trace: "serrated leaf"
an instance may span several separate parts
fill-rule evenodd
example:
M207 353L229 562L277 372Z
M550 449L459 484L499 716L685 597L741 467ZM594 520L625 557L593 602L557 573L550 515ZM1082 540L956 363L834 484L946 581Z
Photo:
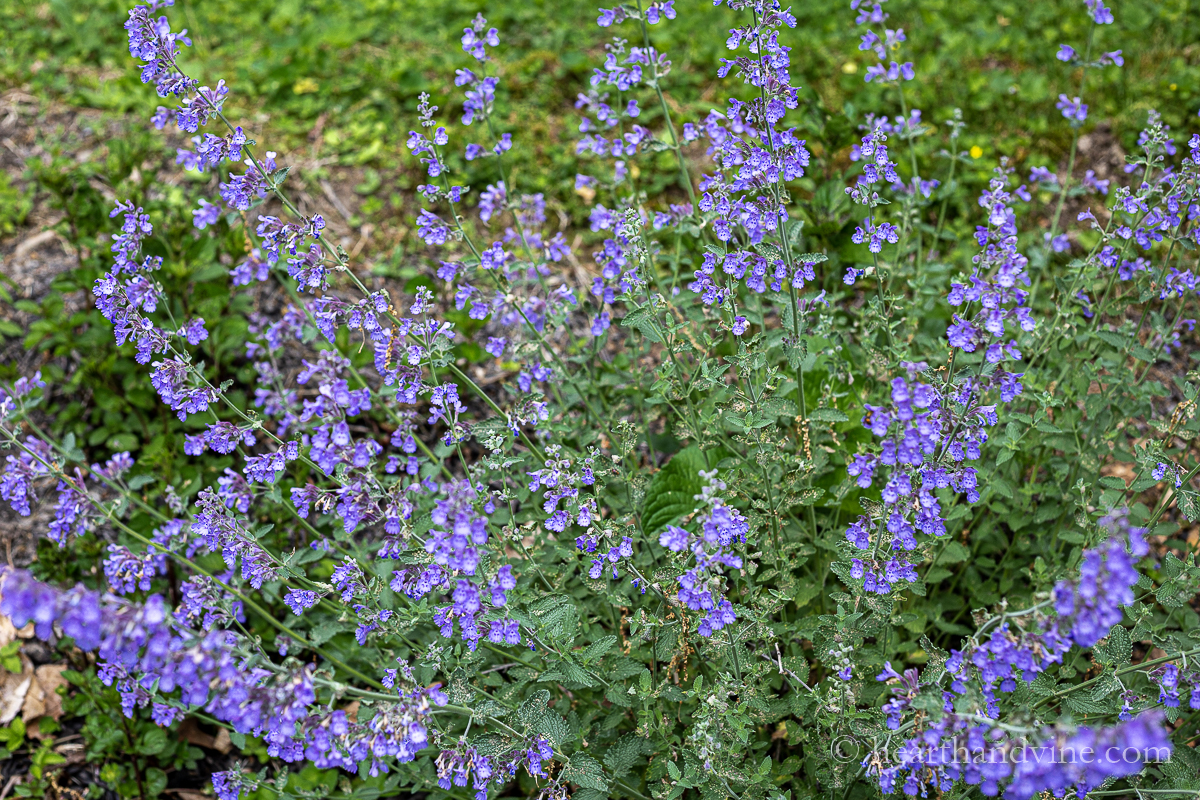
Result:
M1108 673L1101 676L1092 691L1090 699L1094 702L1100 702L1113 693L1121 689L1121 685L1113 673Z
M567 741L570 736L570 729L563 717L549 709L533 727L535 732L549 741L556 751L560 750L563 743Z
M651 749L647 740L635 734L631 733L624 736L607 749L604 756L604 764L612 775L618 779L626 775L644 754L648 753Z
M585 649L581 655L582 660L586 663L590 663L600 658L610 650L617 641L616 635L609 635L602 638Z
M642 521L644 530L654 537L660 530L696 508L694 496L700 494L704 484L699 475L700 470L708 470L708 463L701 449L693 446L680 451L660 470L655 474L647 488L643 508Z
M614 683L609 686L605 693L605 699L611 703L622 708L628 708L632 706L633 697L628 694L628 690L621 684Z
M1047 673L1043 672L1038 674L1034 681L1030 685L1031 692L1040 697L1048 697L1054 693L1056 683L1054 678Z
M626 656L615 656L604 659L603 672L606 678L611 681L618 681L641 673L644 668L642 663Z
M620 323L622 327L635 327L647 340L657 343L663 342L658 330L656 322L652 318L652 311L648 308L638 308L627 313Z
M1194 522L1200 518L1200 499L1195 493L1181 489L1177 495L1177 503L1181 512L1189 522Z
M595 686L599 683L590 673L574 663L566 660L564 660L558 663L557 668L565 675L566 680L589 687Z
M1107 704L1097 703L1087 699L1074 695L1067 695L1064 699L1064 703L1073 711L1079 714L1098 714L1107 712L1109 709Z
M810 420L836 423L849 421L849 417L843 412L835 408L818 408L811 411L808 416Z
M1111 629L1105 645L1105 651L1112 660L1114 665L1118 666L1130 662L1132 657L1132 643L1128 631L1118 624Z
M582 753L577 753L571 757L570 763L562 773L563 779L586 789L593 789L599 791L608 791L608 785L601 764L590 756Z
M321 645L338 633L341 629L341 625L335 621L331 620L324 620L316 625L308 634L309 641L314 645Z
M518 708L516 713L518 721L523 725L530 726L535 725L547 712L547 706L550 699L550 692L543 689L534 693Z

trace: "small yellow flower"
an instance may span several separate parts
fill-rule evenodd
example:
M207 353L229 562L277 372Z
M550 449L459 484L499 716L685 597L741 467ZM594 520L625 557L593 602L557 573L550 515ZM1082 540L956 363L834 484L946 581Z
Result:
M842 66L842 72L846 74L855 74L857 71L857 67L856 63L852 62L845 62Z
M294 94L301 95L319 91L319 85L314 79L306 77L296 81L293 87Z
M971 147L969 151L969 155L974 159L978 159L983 155L983 151L981 147L977 145Z
M1173 83L1169 84L1169 88L1172 92L1177 90L1177 85L1176 83Z

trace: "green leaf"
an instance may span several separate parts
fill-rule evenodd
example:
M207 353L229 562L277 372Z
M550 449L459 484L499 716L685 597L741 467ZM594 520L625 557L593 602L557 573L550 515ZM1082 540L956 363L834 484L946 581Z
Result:
M566 660L562 660L556 665L566 678L566 680L589 687L594 686L598 683L594 677L584 669L570 661Z
M516 711L518 721L523 725L530 726L537 724L546 713L550 695L549 691L543 689L536 692L527 699Z
M946 545L942 553L936 560L937 564L941 565L959 563L967 560L970 556L970 550L960 542L951 539Z
M1079 714L1096 714L1103 713L1109 710L1106 705L1094 702L1090 700L1074 695L1069 695L1065 697L1064 702L1069 708Z
M309 641L314 645L318 646L323 644L339 632L341 627L336 621L330 620L324 620L316 625L309 633Z
M798 587L792 599L798 608L802 608L815 598L820 595L821 589L820 585L815 582L810 582Z
M1120 349L1124 347L1129 338L1115 332L1102 330L1093 332L1093 336L1116 348Z
M605 792L609 789L601 764L588 754L577 753L571 757L570 763L562 774L566 781L577 784L584 788Z
M642 756L652 750L647 739L632 733L628 733L608 748L604 756L604 765L615 778L620 779L629 772Z
M993 477L990 483L995 493L1008 499L1012 499L1014 495L1011 486L1001 478L994 476Z
M167 774L161 769L156 767L152 767L146 770L145 781L146 792L147 796L152 797L160 794L166 789L168 781Z
M1129 663L1132 657L1132 643L1128 631L1120 625L1116 625L1111 629L1104 647L1105 651L1112 660L1113 664L1117 666Z
M131 490L138 490L153 482L159 477L152 473L144 473L131 477L128 481L128 485Z
M648 308L638 308L627 313L621 322L621 327L635 327L647 340L657 343L662 343L663 341L658 331L657 324L652 316L652 311Z
M617 641L616 635L608 635L594 643L584 650L581 657L584 663L590 663L598 659L609 651Z
M161 752L167 746L167 740L165 732L161 728L155 727L147 730L143 733L139 740L137 748L137 752L142 755L156 755Z
M1048 697L1052 695L1056 687L1055 679L1047 673L1043 672L1038 674L1030 686L1032 693L1040 697Z
M545 738L553 745L555 750L561 749L562 744L567 741L570 736L570 729L563 717L553 711L547 711L539 721L533 726L535 733Z
M1200 500L1196 494L1187 490L1182 489L1178 492L1177 499L1177 503L1180 510L1189 522L1194 522L1200 518Z
M605 699L614 705L624 708L628 708L632 706L632 696L628 694L628 690L621 684L614 683L609 686L605 693Z
M603 673L606 680L617 681L639 674L645 667L640 661L624 656L608 657L604 662Z
M18 653L22 642L18 639L11 642L0 649L0 665L6 670L11 673L18 674L22 672L21 662Z
M109 438L105 444L108 449L115 452L130 451L138 447L139 442L138 437L130 433L119 433Z
M589 788L582 788L571 795L572 800L609 800L608 793Z
M817 408L809 412L808 419L815 421L832 422L836 423L849 421L849 417L843 412L835 408Z
M77 446L75 437L73 433L69 433L64 436L62 444L62 448L67 458L73 461L81 462L85 460L86 456L84 452Z
M643 528L649 535L653 536L680 517L693 511L696 507L694 496L700 494L704 484L699 475L699 471L708 469L707 459L699 448L693 446L680 451L652 478L646 492L642 514Z
M933 567L925 575L924 580L927 585L937 583L948 577L952 574L951 570L940 567Z

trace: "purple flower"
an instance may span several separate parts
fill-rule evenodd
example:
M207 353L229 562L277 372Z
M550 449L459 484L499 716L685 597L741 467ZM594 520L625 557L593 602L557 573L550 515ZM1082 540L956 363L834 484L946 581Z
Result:
M689 535L687 531L676 526L668 526L660 536L660 544L670 550L677 552L684 550L687 547Z
M1100 24L1111 24L1115 21L1111 10L1105 6L1103 0L1084 0L1086 5L1090 12L1095 23Z
M1088 106L1082 102L1079 97L1071 98L1064 94L1060 94L1056 106L1062 113L1063 117L1077 124L1082 124L1086 119L1088 110Z
M663 19L675 19L676 15L674 8L674 0L666 0L661 2L657 1L650 3L645 12L645 18L647 23L652 25L657 24Z
M319 595L314 591L302 590L290 588L287 594L284 598L285 602L295 615L299 616L306 610L315 606L319 599Z
M488 57L485 50L487 46L495 47L499 45L498 30L493 28L485 30L487 21L480 15L476 15L471 28L465 28L461 40L463 50L480 61L486 61Z
M200 207L192 212L194 219L194 226L198 229L202 230L211 225L215 225L219 219L220 213L220 207L210 203L204 199L199 199Z
M158 725L166 727L181 719L186 715L183 709L159 703L153 703L151 712L153 721Z

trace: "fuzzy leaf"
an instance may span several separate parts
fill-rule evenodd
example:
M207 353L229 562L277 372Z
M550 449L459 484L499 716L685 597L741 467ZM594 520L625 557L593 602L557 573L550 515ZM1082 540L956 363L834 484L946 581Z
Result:
M590 663L598 659L610 650L617 641L616 635L609 635L602 638L585 649L581 656L584 663Z
M629 772L642 756L652 750L647 740L631 733L624 736L608 748L604 756L604 764L615 778L619 779Z
M577 784L586 789L593 789L599 791L608 791L608 783L605 778L603 769L599 762L590 756L582 753L577 753L571 757L570 765L562 772L564 780Z
M848 415L836 408L817 408L809 412L808 419L815 421L832 422L836 423L849 421Z
M698 447L689 447L676 454L660 471L655 474L647 488L643 508L643 526L647 533L654 536L663 528L697 508L694 496L700 493L704 485L699 475L699 471L708 469L707 459Z

